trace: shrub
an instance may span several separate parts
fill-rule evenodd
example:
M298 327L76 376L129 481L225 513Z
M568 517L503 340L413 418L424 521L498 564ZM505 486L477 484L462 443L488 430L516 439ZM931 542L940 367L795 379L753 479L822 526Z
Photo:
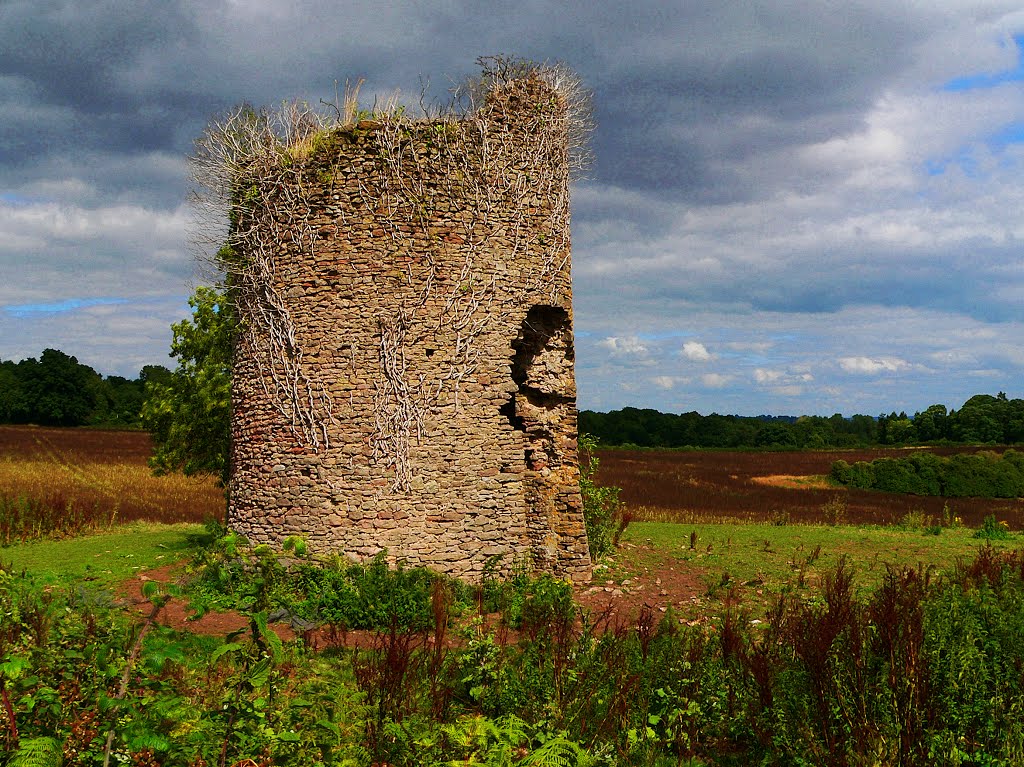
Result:
M246 611L281 611L290 618L308 622L323 622L347 629L368 629L387 630L393 623L403 630L424 630L433 625L432 586L441 576L424 568L389 568L383 550L366 565L335 558L321 562L283 560L267 546L248 548L235 532L226 532L197 554L192 566L193 578L188 590L193 607L201 612L212 607L236 608ZM304 548L300 540L289 545L297 553Z
M843 485L852 485L852 467L846 460L838 460L832 463L830 474L830 479L834 482Z
M972 536L976 538L981 538L989 540L1004 540L1009 539L1011 535L1007 523L997 521L994 515L989 515L984 518L982 525Z
M830 476L834 482L852 487L898 493L960 497L1014 498L1024 496L1024 455L1008 450L1003 456L988 451L975 454L959 454L946 458L923 452L904 458L879 458L870 463L858 462L852 466L843 461L833 463Z
M857 488L864 489L869 489L874 486L875 477L873 464L865 461L857 461L851 468L851 475L850 485Z
M822 505L821 510L825 520L830 525L835 526L845 524L848 510L846 499L841 495L837 494Z
M630 518L625 515L622 503L619 498L620 487L599 486L594 479L600 462L596 454L597 441L588 435L581 434L579 440L580 470L580 487L589 548L592 559L596 560L610 553Z
M299 600L294 603L295 614L307 620L320 621L348 629L388 629L393 623L403 630L425 630L433 625L432 586L441 577L425 568L405 568L400 564L394 569L389 568L382 551L368 565L343 563L336 560L322 564L303 563L296 568L294 590Z

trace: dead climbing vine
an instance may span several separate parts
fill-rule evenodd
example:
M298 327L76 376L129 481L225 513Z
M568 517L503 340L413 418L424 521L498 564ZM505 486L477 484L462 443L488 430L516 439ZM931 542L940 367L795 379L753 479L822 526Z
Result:
M415 124L399 113L376 116L377 173L362 180L360 191L364 208L375 210L397 253L415 249L417 258L407 261L407 293L378 319L381 329L381 371L375 382L375 455L394 468L393 491L407 490L411 477L409 450L425 419L445 397L458 409L461 383L478 371L481 349L478 340L502 318L515 297L498 289L493 253L502 252L505 263L539 263L518 290L555 304L569 257L569 175L586 166L586 140L590 127L588 95L576 76L560 65L546 66L500 57L481 60L483 75L455 91L458 108ZM405 346L392 340L433 319L446 354L434 379L409 377L404 362ZM459 254L454 278L450 250Z
M309 223L298 159L311 150L317 137L329 126L324 114L296 101L273 113L243 105L212 121L196 143L196 151L190 159L192 176L198 187L194 200L199 225L195 229L197 243L205 253L221 242L212 265L223 277L239 318L237 355L256 364L256 375L272 403L302 443L316 450L329 445L328 425L333 419L331 396L315 370L305 363L303 347L299 344L288 298L279 291L279 262L291 253L314 252L318 233Z

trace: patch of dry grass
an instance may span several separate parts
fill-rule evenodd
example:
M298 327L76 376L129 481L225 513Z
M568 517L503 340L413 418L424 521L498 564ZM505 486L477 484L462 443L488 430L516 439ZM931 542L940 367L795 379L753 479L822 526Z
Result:
M135 520L165 523L199 522L208 517L222 518L224 509L223 491L212 477L154 476L145 462L153 449L147 433L0 426L0 543L36 538L46 534L74 534Z
M751 477L752 482L779 487L798 488L831 489L834 487L825 476L819 475L800 476L796 475L768 475L764 476Z

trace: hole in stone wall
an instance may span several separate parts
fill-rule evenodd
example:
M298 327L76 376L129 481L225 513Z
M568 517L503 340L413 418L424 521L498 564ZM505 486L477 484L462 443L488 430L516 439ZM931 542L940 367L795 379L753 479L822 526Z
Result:
M530 469L539 470L560 465L556 436L564 417L564 411L574 403L573 370L574 351L568 312L559 306L538 305L530 309L512 346L515 351L510 373L518 389L500 409L513 428L526 434L527 444L523 458Z
M511 394L507 402L502 405L499 409L499 413L504 416L512 427L518 431L525 431L525 426L521 417L516 416L515 394Z
M551 344L552 339L557 336L566 334L569 329L569 320L567 311L562 307L546 305L534 305L529 311L512 346L516 353L513 360L512 371L513 380L521 386L527 382L530 369L538 354ZM566 360L573 361L574 355L570 334L568 339Z

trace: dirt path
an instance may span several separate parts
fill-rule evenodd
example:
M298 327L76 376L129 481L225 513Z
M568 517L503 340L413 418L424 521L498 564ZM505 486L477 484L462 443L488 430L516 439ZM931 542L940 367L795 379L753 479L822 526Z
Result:
M657 620L670 609L683 614L692 614L694 605L699 605L706 588L699 569L675 560L652 560L645 548L626 544L619 554L614 571L632 573L624 579L595 580L577 588L575 597L578 603L588 611L598 630L625 628L635 625L645 612ZM173 629L211 636L222 636L248 628L248 620L236 611L210 612L197 619L192 619L186 598L175 597L170 599L158 615L158 622ZM293 640L299 633L312 648L322 649L334 646L371 647L376 639L375 632L361 631L338 632L325 627L297 633L288 623L276 622L269 626L283 641ZM179 583L184 573L184 564L177 563L142 572L117 587L117 593L124 605L142 613L149 613L150 602L142 593L146 583L152 581L162 584Z
M158 622L173 629L206 635L223 635L248 627L248 621L237 612L210 612L196 620L189 620L190 614L187 600L179 597L171 598L157 616ZM142 572L120 585L117 591L124 603L143 613L149 613L150 601L142 594L145 584L151 581L163 584L179 583L183 573L183 565L179 563L163 566ZM275 631L284 638L291 638L295 635L288 629L289 636L284 636L281 630L287 627L275 624Z
M656 620L670 609L675 612L692 613L692 607L700 604L707 587L701 578L703 571L684 562L663 557L652 559L652 551L632 544L624 544L617 554L614 571L630 573L629 577L601 581L599 577L578 592L577 601L591 612L601 629L602 623L610 627L635 625L642 612L649 611Z

